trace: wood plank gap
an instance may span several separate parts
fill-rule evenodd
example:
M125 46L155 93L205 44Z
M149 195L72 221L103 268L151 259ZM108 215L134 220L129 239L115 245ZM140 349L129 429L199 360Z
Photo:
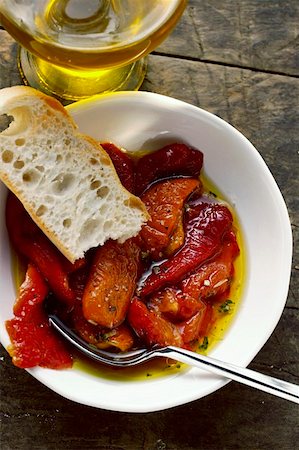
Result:
M286 309L290 311L298 311L299 309L299 307L295 306L290 306L286 305L285 308Z
M255 72L268 74L275 75L284 76L297 79L299 75L290 74L285 72L265 69L261 69L248 66L244 66L236 64L231 64L223 62L211 60L196 58L185 56L165 53L161 52L153 51L151 55L167 57L171 57L171 58L184 60L209 64L223 66L231 68L236 68Z

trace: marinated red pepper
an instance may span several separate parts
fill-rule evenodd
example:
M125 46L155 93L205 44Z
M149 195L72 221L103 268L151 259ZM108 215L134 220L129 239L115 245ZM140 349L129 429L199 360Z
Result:
M45 367L55 369L63 369L72 367L72 359L64 344L49 326L48 319L43 309L43 302L48 292L48 288L40 273L33 265L29 265L25 280L20 288L19 296L14 306L14 318L6 322L6 328L12 343L8 350L12 358L13 363L20 368L27 368L37 366Z
M172 176L190 176L196 178L199 176L203 162L203 156L202 152L187 145L180 143L173 143L162 148L152 153L146 155L139 159L136 166L136 185L135 183L136 194L139 195L155 180Z
M110 157L121 182L123 185L129 192L134 193L135 189L135 182L134 178L135 176L133 159L129 158L131 157L123 151L112 143L101 143L101 145Z
M75 306L71 312L71 321L70 326L87 342L99 348L104 349L111 347L117 348L121 351L126 351L132 347L134 340L133 332L129 327L123 324L113 330L97 325L91 323L87 321L83 314L82 303L82 299L89 272L85 266L84 268L79 270L72 275L71 284L76 294Z
M207 305L199 311L193 316L191 318L180 324L179 328L182 339L185 344L190 344L196 342L199 338L207 335L210 327L211 327L211 322L213 314L211 305Z
M219 254L211 261L203 265L194 273L182 281L181 286L182 292L187 295L189 295L196 299L204 299L209 298L215 301L218 297L226 292L230 287L234 269L233 262L238 254L239 250L235 234L231 231L224 236L224 241L223 246Z
M157 293L153 295L147 303L149 309L154 311L158 313L162 313L165 317L174 322L178 322L183 321L189 319L205 306L199 299L196 299L189 295L184 293L180 290L176 288L165 288L164 290Z
M176 226L171 236L170 237L169 242L165 250L164 251L165 256L168 257L175 253L183 244L185 235L184 236L183 217L183 213L179 218L177 222Z
M176 326L159 315L154 312L149 310L145 304L136 298L134 298L130 305L128 313L128 320L138 337L145 341L148 346L150 347L154 345L165 346L170 345L179 346L179 347L183 346L183 340Z
M77 302L71 313L72 322L72 326L76 331L85 341L94 346L103 349L107 349L113 347L118 349L121 351L127 351L133 346L134 340L133 334L130 328L124 324L122 324L117 327L112 329L108 329L99 325L92 324L86 320L83 314L81 302Z
M124 244L120 244L115 241L109 241L97 249L90 271L87 283L85 287L82 300L84 317L91 322L110 329L118 326L124 321L130 301L133 295L135 289L139 263L140 249L133 240L127 240Z
M140 197L144 203L151 218L143 227L139 235L141 238L141 244L144 250L149 252L154 259L161 259L163 255L163 251L168 247L173 233L181 219L183 212L183 206L185 201L195 189L199 189L201 187L199 180L188 178L173 178L175 179L164 180L153 185Z
M169 345L191 348L190 345L200 337L205 335L211 320L211 310L210 306L206 305L199 301L197 312L187 319L179 322L170 320L160 309L153 309L151 304L148 306L138 299L134 298L130 306L128 314L128 320L135 333L150 347L157 345L161 347Z
M36 265L58 298L70 306L72 306L74 301L74 293L69 285L68 275L67 270L70 271L72 266L42 232L33 221L21 203L13 194L9 194L7 201L6 212L6 219L7 227L10 239L15 250L30 262ZM78 264L82 264L82 259Z
M189 273L193 271L205 261L214 256L221 249L222 239L224 235L231 227L233 218L231 213L227 207L221 204L208 202L203 197L202 201L197 202L188 206L185 219L185 241L183 247L174 255L158 266L158 270L152 272L146 280L140 292L141 296L146 296L163 287L169 285L174 285L180 281Z

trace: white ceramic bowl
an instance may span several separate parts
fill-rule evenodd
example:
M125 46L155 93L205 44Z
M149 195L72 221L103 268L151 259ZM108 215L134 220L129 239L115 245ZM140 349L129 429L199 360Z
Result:
M80 130L102 141L111 141L131 151L146 148L157 148L171 141L183 141L203 151L205 172L214 182L235 207L239 218L245 239L246 255L246 283L238 312L225 337L211 352L211 356L245 367L263 346L273 331L283 311L288 291L291 264L292 242L290 225L286 207L278 187L258 152L242 134L221 119L201 109L174 99L147 92L125 92L100 96L73 104L68 109L79 126ZM97 377L79 370L54 371L40 368L27 370L34 377L57 393L80 403L110 410L132 412L147 412L166 409L198 399L222 387L228 381L195 368L171 376L140 381L115 381ZM4 325L5 320L11 318L15 292L12 280L10 253L4 221L5 187L0 185L0 282L1 288L0 333L1 341L6 348L10 342Z

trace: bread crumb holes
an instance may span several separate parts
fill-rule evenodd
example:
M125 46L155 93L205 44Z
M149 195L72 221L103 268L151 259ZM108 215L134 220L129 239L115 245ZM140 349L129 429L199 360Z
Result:
M96 233L99 226L99 221L96 219L88 219L83 225L81 229L79 240L82 242L87 241L91 238L90 237L94 235L94 233Z
M37 216L40 217L46 213L48 209L45 205L40 205L37 210L36 213Z
M15 145L18 146L23 146L25 143L25 139L23 138L19 138L15 140Z
M101 198L105 198L108 194L109 192L109 188L107 186L103 186L99 188L96 192L97 196Z
M40 178L40 174L37 171L33 170L29 170L25 172L24 171L22 178L24 182L24 183L33 185L37 183Z
M13 163L13 167L16 169L21 169L23 168L25 164L23 160L17 160Z
M97 189L101 187L101 181L99 180L95 180L91 182L90 185L90 189L93 190Z
M75 181L75 179L74 175L70 174L64 174L62 173L55 177L53 181L52 188L53 193L58 194L63 194L67 192L67 191L71 189Z
M63 227L66 228L70 228L72 223L72 222L70 218L67 218L63 220Z
M106 233L111 227L112 227L113 223L111 220L107 220L104 224L104 227L103 228Z
M5 163L11 163L14 157L14 156L13 152L9 150L5 150L2 154L2 161Z

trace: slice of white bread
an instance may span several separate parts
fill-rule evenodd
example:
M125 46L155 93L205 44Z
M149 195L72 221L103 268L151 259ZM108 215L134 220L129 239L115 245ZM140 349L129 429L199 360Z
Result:
M32 88L23 86L16 86L0 90L0 115L12 116L13 120L5 130L0 133L0 178L21 201L31 217L62 253L72 262L82 257L87 250L102 244L110 238L122 242L138 234L142 226L148 219L148 214L141 200L130 193L122 186L110 158L95 140L78 132L77 127L64 107L56 100Z

